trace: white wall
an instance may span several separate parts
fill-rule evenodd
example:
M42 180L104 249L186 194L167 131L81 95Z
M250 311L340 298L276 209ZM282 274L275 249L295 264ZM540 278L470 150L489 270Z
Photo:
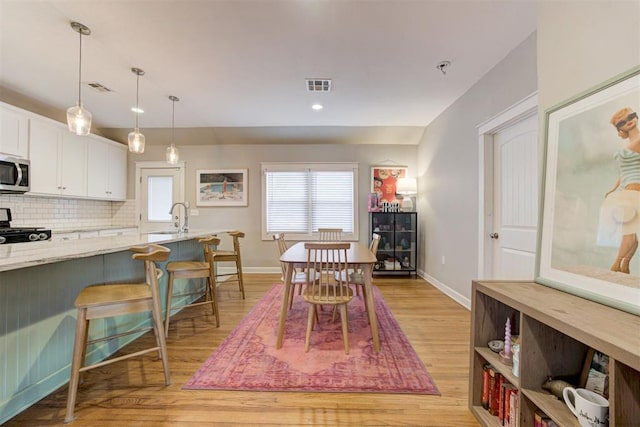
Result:
M530 37L510 54L431 124L419 146L420 194L418 205L422 220L424 268L428 277L462 300L470 297L471 280L477 275L478 139L476 125L498 113L538 89L540 137L540 154L544 152L544 112L554 106L623 73L640 64L640 2L636 0L596 1L583 1L578 3L573 1L539 1L537 36ZM441 258L444 254L447 263L442 265Z
M540 23L545 25L539 25L538 38L539 110L543 112L551 107L590 89L640 64L640 0L592 1L582 0L579 4L569 1L540 2L538 11Z
M268 266L279 272L278 258L274 241L261 241L261 162L359 162L358 190L359 194L359 241L368 245L369 237L369 215L366 209L367 195L370 191L371 165L392 163L409 166L409 174L417 172L417 145L331 145L287 144L280 145L179 145L180 157L186 164L186 199L200 214L189 218L191 228L207 227L239 229L247 234L242 244L243 268L247 271L263 270ZM223 168L237 169L249 168L248 207L196 207L196 169L221 169ZM144 155L129 155L129 196L134 194L135 161L164 161L165 146L147 146Z
M421 230L421 243L419 250L424 260L421 266L427 279L463 304L469 304L471 281L477 277L478 241L478 181L479 149L477 125L499 113L525 97L535 92L537 87L536 64L536 35L532 34L435 120L428 127L418 149L419 165L419 185L418 208Z

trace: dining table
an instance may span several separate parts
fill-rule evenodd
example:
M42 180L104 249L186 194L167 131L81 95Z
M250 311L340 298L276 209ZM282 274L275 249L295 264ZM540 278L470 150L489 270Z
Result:
M380 346L377 321L375 311L372 286L372 273L376 260L376 256L369 250L368 246L362 244L358 242L350 242L350 247L347 251L347 263L349 268L354 269L361 269L363 273L365 290L364 294L372 337L373 345L376 352L380 352ZM280 261L286 265L285 282L285 289L279 322L276 348L279 349L282 347L284 335L284 326L287 314L289 297L292 288L291 284L296 268L305 268L307 261L307 251L305 248L305 242L298 242L286 250L280 258Z

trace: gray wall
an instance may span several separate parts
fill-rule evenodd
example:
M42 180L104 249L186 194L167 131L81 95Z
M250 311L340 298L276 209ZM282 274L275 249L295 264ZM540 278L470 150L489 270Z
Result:
M424 269L425 277L463 303L469 301L471 280L477 277L478 243L478 184L479 158L478 125L536 91L537 84L536 67L536 35L532 34L497 65L466 93L430 124L419 146L419 184L418 209L422 234L422 243L419 249L424 261L420 267ZM442 265L443 255L446 261Z
M569 1L543 1L539 3L538 58L539 90L539 111L543 112L551 107L590 89L640 64L640 4L639 0L593 1L582 0L579 4Z
M537 90L538 96L540 160L544 151L544 114L546 110L594 87L640 64L640 4L637 0L595 1L579 1L539 1L537 34L525 41L431 124L419 146L420 192L418 206L424 234L421 248L426 276L443 285L454 297L470 298L471 281L477 276L478 214L478 142L477 125ZM446 256L446 265L441 264L442 256Z
M359 162L358 192L359 196L359 241L368 245L369 237L369 215L366 208L370 185L371 166L382 164L408 165L410 174L415 175L417 168L417 145L297 145L289 144L285 145L179 145L180 159L186 161L186 173L185 192L186 198L195 209L196 191L196 169L248 168L249 188L247 207L197 207L200 215L190 217L190 227L194 228L205 227L238 229L247 233L243 244L243 267L248 271L264 271L267 266L279 271L275 243L271 240L261 241L261 162ZM129 155L129 198L134 196L135 161L164 161L165 147L147 146L143 155Z

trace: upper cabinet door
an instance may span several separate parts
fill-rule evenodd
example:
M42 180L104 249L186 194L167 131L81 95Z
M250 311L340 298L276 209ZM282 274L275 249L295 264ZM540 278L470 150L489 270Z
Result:
M27 158L28 154L28 128L29 120L26 115L22 114L18 111L4 105L0 105L0 153L14 156L22 158Z
M112 200L125 200L126 196L126 182L127 172L126 168L127 152L127 148L121 144L112 143L101 138L97 137L91 137L90 141L91 147L87 153L88 197Z
M110 169L108 175L109 179L108 186L110 199L115 200L126 200L127 184L127 147L121 144L117 146L110 144L108 147Z
M53 194L55 195L60 194L61 187L58 174L58 167L59 163L58 154L58 147L60 143L62 132L61 127L48 122L32 119L30 122L29 157L31 162L31 193Z
M63 132L62 137L62 142L60 154L60 164L59 171L61 179L62 189L60 194L71 196L87 196L87 145L89 138L85 136L81 136L68 132Z

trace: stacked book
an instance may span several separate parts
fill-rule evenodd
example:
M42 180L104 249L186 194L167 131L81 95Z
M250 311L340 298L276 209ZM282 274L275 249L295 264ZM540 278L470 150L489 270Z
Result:
M547 416L544 412L540 410L536 410L534 414L534 427L558 427L558 424L556 423Z
M488 364L484 366L483 373L482 407L498 418L500 425L507 427L519 427L519 412L518 389L506 380L503 375L496 371L492 365Z

